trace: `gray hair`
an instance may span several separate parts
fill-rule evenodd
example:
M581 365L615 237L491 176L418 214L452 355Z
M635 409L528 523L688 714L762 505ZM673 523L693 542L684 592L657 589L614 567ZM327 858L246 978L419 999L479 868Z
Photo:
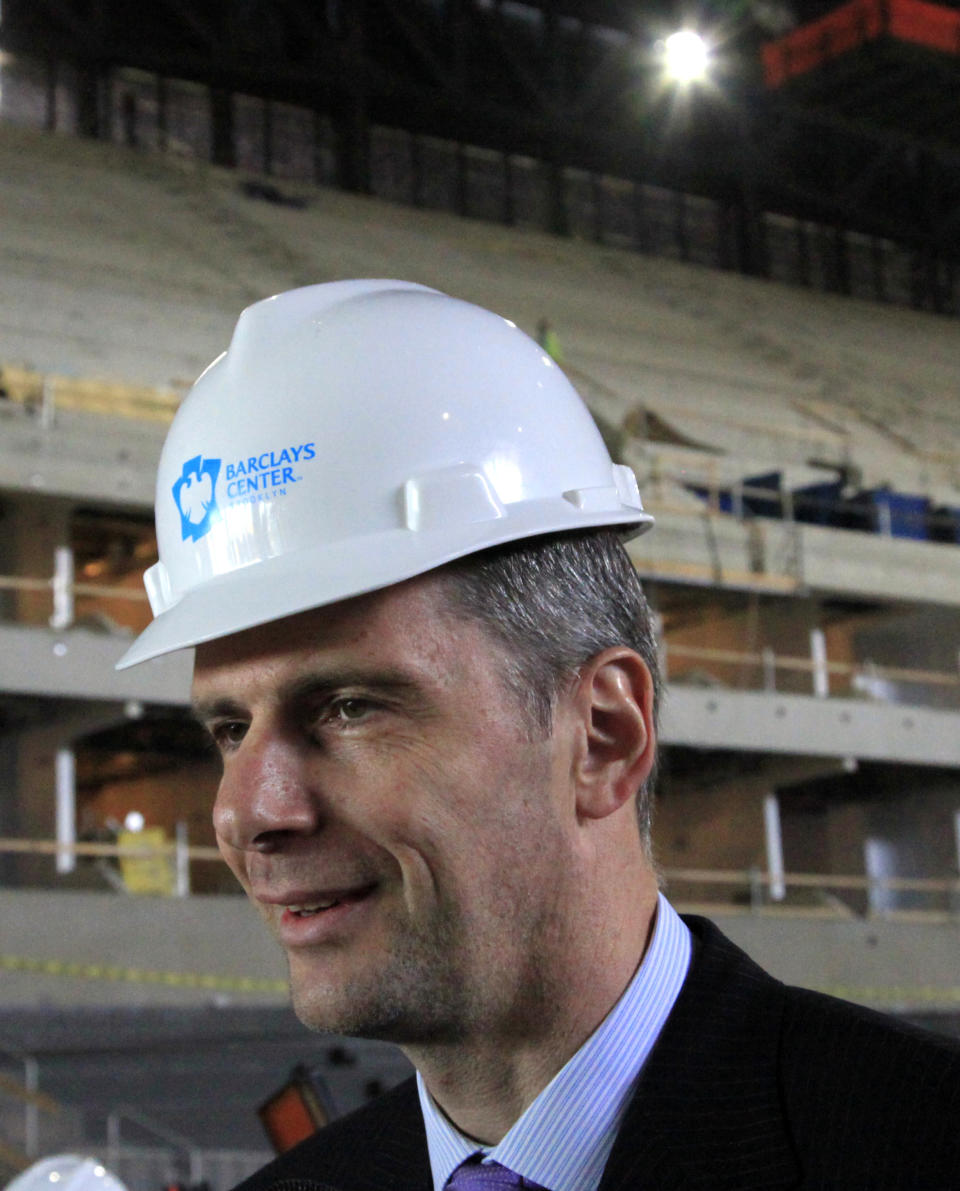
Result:
M652 616L635 569L618 535L612 530L593 530L582 533L553 535L504 544L445 566L450 611L479 622L493 639L505 646L507 661L506 681L525 709L533 726L543 733L550 731L556 699L586 661L608 647L626 645L643 659L653 678L655 723L661 692L657 647ZM653 771L637 795L637 812L642 839L649 841Z

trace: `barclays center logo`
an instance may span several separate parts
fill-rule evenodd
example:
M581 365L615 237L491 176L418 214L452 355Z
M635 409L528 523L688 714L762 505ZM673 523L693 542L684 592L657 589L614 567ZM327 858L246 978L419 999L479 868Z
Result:
M221 459L206 458L198 454L183 465L182 474L172 486L172 494L180 514L183 540L191 539L195 542L205 535L219 516L216 491L217 480L221 469Z

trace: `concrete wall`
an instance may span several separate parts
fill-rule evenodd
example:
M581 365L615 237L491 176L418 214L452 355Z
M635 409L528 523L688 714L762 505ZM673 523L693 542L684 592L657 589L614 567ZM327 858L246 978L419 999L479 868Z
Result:
M286 968L279 947L271 941L257 915L242 895L177 898L37 890L2 890L0 898L0 1000L5 1006L30 1006L41 1000L53 1005L91 1005L280 1004L286 1001Z
M280 951L243 897L142 898L95 894L0 890L0 1007L89 1006L285 1005L285 964ZM715 916L721 928L771 972L790 982L827 990L885 1008L927 1010L955 1008L960 996L960 920L921 923L850 918L833 920L748 912ZM47 965L47 972L14 970L15 957ZM165 982L147 974L169 973Z

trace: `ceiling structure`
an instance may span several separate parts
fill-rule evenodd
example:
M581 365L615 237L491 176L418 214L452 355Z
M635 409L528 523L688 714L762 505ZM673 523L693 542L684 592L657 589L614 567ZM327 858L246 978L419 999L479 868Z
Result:
M370 185L369 129L374 124L539 160L551 175L549 226L560 235L570 231L561 172L569 167L708 197L723 204L737 248L729 265L745 273L767 274L761 213L776 212L905 244L916 254L916 305L953 314L954 286L942 283L943 262L953 269L960 195L960 56L946 44L905 38L889 25L802 71L770 73L770 45L792 45L812 23L864 26L879 3L863 0L842 6L779 2L639 5L621 0L421 0L399 5L387 0L316 4L309 0L160 0L146 8L115 0L4 0L0 47L69 65L80 74L80 131L107 136L103 85L114 67L137 68L163 78L189 79L209 87L213 161L228 166L236 161L233 94L301 105L329 117L335 129L338 184L363 193ZM714 47L710 83L681 92L662 78L662 39L680 24L698 28ZM908 10L934 7L901 0L882 12ZM960 15L938 6L941 25ZM840 260L836 285L843 291L845 268Z

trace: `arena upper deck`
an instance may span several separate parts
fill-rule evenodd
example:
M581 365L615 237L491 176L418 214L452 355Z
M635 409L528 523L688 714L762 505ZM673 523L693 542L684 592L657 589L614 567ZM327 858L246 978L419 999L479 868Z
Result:
M394 276L423 282L494 308L532 332L547 317L558 332L566 364L585 396L609 424L627 429L627 454L641 453L653 413L659 439L709 447L721 475L748 475L752 469L786 468L798 484L816 477L808 461L856 465L865 484L922 492L942 503L959 505L960 436L953 411L959 377L960 322L578 242L293 184L281 188L303 206L263 201L243 193L241 175L197 162L0 126L0 362L48 373L184 388L225 345L240 307L291 286L353 276Z

